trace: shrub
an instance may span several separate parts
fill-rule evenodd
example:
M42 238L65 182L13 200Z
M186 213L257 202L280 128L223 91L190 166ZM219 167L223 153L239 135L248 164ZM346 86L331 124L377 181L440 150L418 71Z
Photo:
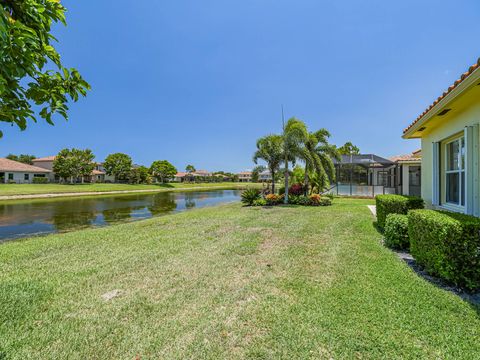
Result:
M298 196L303 195L305 191L305 186L304 188L303 184L297 183L298 184L294 184L289 187L289 198L292 194L294 196ZM279 190L279 194L282 195L285 193L285 188L283 185Z
M386 218L388 214L402 214L406 215L409 210L414 209L424 209L424 200L418 197L397 195L376 195L376 202L377 224L381 230L384 230Z
M14 180L8 180L8 184L15 184L18 183Z
M384 235L384 242L387 247L395 249L408 249L409 245L408 228L408 219L407 215L399 214L389 214L386 219Z
M48 178L46 177L35 177L32 179L32 183L35 184L44 184L48 183Z
M331 206L333 202L331 198L327 197L324 197L322 196L319 202L319 206Z
M254 200L252 205L255 206L265 206L267 205L267 201L265 199L261 198Z
M283 199L283 196L281 195L273 194L269 194L265 196L265 198L267 205L276 205L280 203Z
M301 205L306 206L310 205L310 201L309 197L302 195L291 195L293 196L289 196L288 202L290 203L288 204Z
M310 205L315 206L328 206L332 205L332 201L330 198L321 196L322 195L317 194L313 194L309 196Z
M245 190L244 190L241 195L241 200L245 205L249 205L249 206L253 205L253 202L258 199L260 198L260 191L257 189L250 188Z
M480 289L480 219L468 215L430 210L413 210L408 213L408 230L410 241L410 250L416 261L430 273L438 276L458 286L471 290Z
M334 194L332 193L326 193L328 194L324 194L323 196L328 198L333 201L334 197Z

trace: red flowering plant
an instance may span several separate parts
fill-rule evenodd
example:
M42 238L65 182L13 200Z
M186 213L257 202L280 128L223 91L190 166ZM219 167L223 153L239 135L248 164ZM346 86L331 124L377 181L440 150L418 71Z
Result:
M303 195L305 191L303 184L298 183L290 186L289 190L289 194L296 196Z

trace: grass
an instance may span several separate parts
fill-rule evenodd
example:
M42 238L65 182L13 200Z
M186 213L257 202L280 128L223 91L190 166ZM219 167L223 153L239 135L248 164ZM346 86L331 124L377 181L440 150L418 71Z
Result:
M221 183L180 183L158 184L150 185L136 184L132 185L128 184L114 184L102 183L69 185L65 184L0 184L0 196L26 195L49 194L68 193L91 192L121 191L158 190L171 190L187 188L230 188L249 186L261 186L261 184L223 182Z
M243 358L256 359L381 358L472 359L480 357L480 326L479 309L421 279L390 251L380 244L381 237L372 224L372 216L365 205L374 203L369 200L337 199L332 207L321 208L305 207L247 208L234 204L196 210L133 223L12 242L0 246L0 359L53 358L85 359L182 358L200 359Z

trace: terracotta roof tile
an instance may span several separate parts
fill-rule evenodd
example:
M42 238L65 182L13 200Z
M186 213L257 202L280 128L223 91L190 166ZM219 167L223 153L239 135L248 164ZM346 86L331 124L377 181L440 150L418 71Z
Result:
M0 158L0 171L5 172L11 171L12 172L20 172L41 173L50 173L51 171L49 170L34 166L15 161L4 158Z
M480 57L475 64L471 66L470 67L467 72L463 73L459 79L458 79L439 97L413 122L406 128L405 128L403 132L404 134L409 130L417 123L435 106L453 90L466 79L477 69L480 67Z
M47 162L48 161L54 161L56 157L57 156L46 156L48 157L37 158L32 161L38 162L43 161Z

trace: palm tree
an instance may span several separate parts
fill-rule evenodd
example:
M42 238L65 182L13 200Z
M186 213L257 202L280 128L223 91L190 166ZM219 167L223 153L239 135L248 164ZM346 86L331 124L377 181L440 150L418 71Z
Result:
M294 163L296 159L301 152L301 145L306 141L308 137L308 133L307 128L304 122L294 117L290 118L284 126L282 135L283 143L284 160L285 164L285 195L284 202L288 203L289 172L289 163L290 161Z
M340 156L338 151L334 145L329 144L328 139L330 137L330 133L325 129L321 129L315 132L310 132L307 137L302 146L298 156L305 162L305 177L304 184L307 192L309 185L309 177L314 174L321 188L322 187L329 182L335 180L335 168L332 159L339 159Z
M272 194L275 190L275 175L281 163L284 158L283 145L283 137L279 135L267 135L257 140L257 149L253 156L253 160L256 165L259 159L263 159L266 163L272 177Z

